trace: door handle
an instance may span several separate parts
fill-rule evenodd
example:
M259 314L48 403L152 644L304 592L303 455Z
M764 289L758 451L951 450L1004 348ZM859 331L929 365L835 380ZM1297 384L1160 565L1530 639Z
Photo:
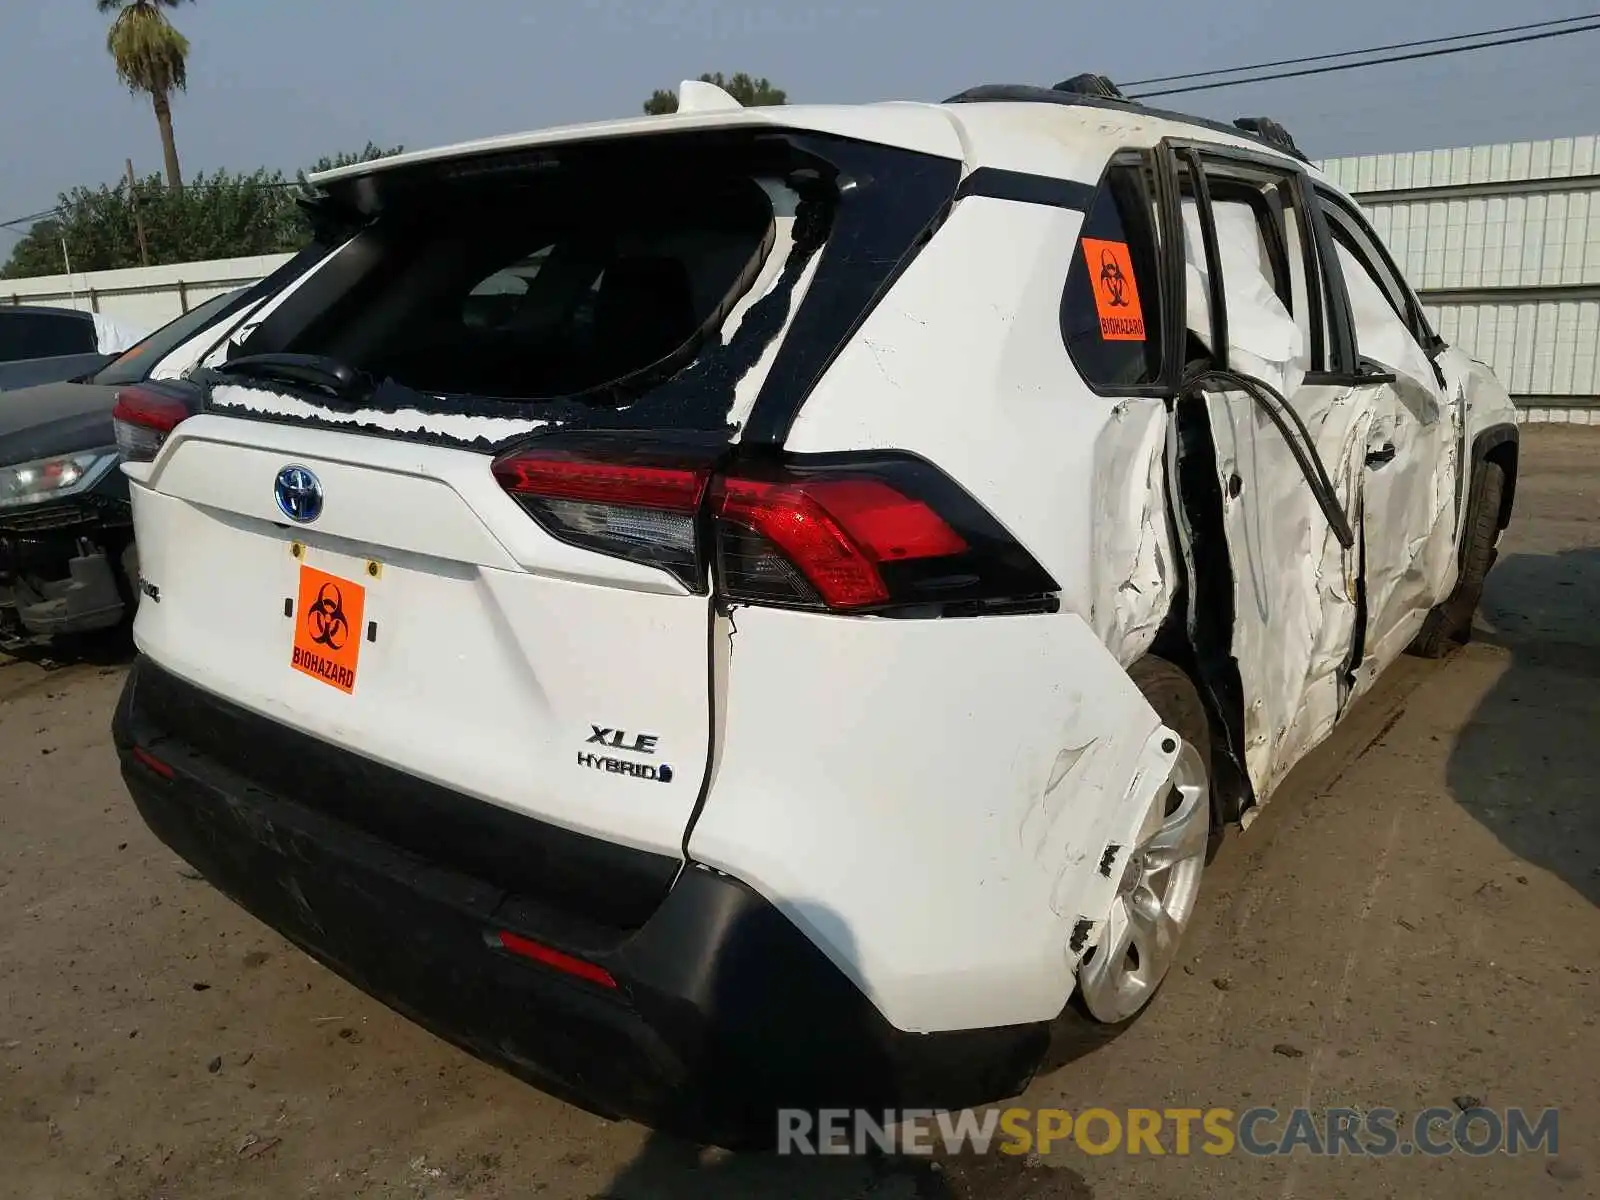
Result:
M1366 457L1366 464L1370 467L1380 467L1394 460L1396 453L1395 446L1391 443L1385 443L1380 449L1369 451Z

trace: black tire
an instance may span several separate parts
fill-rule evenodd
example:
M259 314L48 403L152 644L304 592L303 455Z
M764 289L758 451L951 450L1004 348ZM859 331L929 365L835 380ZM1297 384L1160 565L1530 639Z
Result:
M1460 575L1452 594L1430 611L1420 632L1409 648L1410 653L1421 658L1440 659L1470 640L1473 618L1478 608L1486 578L1497 557L1497 544L1501 528L1500 517L1506 479L1503 469L1496 463L1480 461L1475 468L1463 536Z

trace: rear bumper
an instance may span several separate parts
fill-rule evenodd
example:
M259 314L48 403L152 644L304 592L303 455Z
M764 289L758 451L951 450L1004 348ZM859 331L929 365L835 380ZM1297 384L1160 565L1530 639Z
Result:
M214 728L269 724L141 662L131 672L115 717L114 734L128 788L149 827L226 895L359 987L449 1041L589 1110L725 1145L764 1140L776 1132L776 1108L957 1108L1002 1099L1023 1090L1050 1045L1048 1024L918 1035L893 1029L865 997L785 916L736 879L698 867L683 870L641 924L604 937L581 913L568 913L397 845L322 810L316 798L269 793L230 762L169 729L168 711L211 712ZM603 968L617 983L609 988L509 954L499 947L499 931L517 933ZM275 740L295 739L294 754L321 762L324 777L371 778L372 767L339 747L272 725ZM490 806L459 796L454 821L489 820Z

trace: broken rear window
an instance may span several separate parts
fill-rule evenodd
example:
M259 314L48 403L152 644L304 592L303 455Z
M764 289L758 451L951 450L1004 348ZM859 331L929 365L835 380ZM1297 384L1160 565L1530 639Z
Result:
M381 217L369 235L378 249L375 263L283 350L325 356L377 377L427 392L533 399L587 393L662 365L705 340L755 280L774 241L774 209L767 192L755 178L725 179L687 194L667 194L643 178L633 187L601 191L539 186L478 190L467 203L445 208L430 205Z
M242 383L215 404L273 419L340 424L384 435L493 443L516 432L511 424L746 432L759 439L781 436L816 380L952 202L960 161L826 135L761 128L608 139L414 164L331 182L317 203L328 219L361 223L361 232L263 318L258 328L219 365L211 384Z

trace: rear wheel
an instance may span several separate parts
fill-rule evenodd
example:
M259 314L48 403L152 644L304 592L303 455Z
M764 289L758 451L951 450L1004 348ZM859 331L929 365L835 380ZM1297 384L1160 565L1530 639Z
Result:
M1410 647L1410 653L1425 658L1441 659L1456 646L1470 639L1473 618L1481 598L1486 577L1496 558L1505 475L1499 464L1483 461L1476 465L1465 528L1459 580L1451 595L1429 613L1421 631Z
M1195 910L1211 841L1212 816L1210 727L1197 687L1179 667L1151 656L1135 664L1128 674L1162 721L1181 738L1167 787L1158 790L1144 813L1133 850L1125 860L1119 888L1098 941L1080 963L1075 999L1095 1021L1119 1026L1135 1018L1154 997L1178 956L1181 940Z

